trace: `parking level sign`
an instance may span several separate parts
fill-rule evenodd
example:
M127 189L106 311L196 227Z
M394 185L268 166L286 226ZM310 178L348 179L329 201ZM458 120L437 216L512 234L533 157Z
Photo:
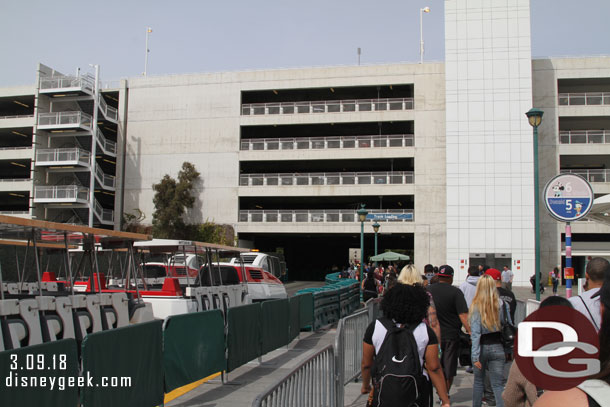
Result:
M593 191L590 185L583 177L573 174L560 174L551 179L547 184L544 191L545 203L550 215L561 221L570 222L583 218L592 208L594 197Z

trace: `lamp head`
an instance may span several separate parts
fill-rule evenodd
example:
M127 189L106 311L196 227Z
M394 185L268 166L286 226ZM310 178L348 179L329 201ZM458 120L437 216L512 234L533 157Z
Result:
M428 7L424 7L426 8L424 8L420 10L426 13L429 13L430 12L430 8Z
M364 222L366 219L367 214L368 216L368 211L366 211L365 206L365 204L361 204L361 208L357 211L358 217L360 222Z
M531 108L526 114L529 123L532 127L536 128L541 124L542 118L544 112L542 110L535 108Z
M375 233L379 233L378 232L380 228L380 223L379 225L376 221L372 226L374 230Z

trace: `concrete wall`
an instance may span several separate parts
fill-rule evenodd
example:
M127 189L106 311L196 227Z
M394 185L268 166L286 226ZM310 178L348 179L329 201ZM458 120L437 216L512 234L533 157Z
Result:
M478 0L445 0L447 165L447 262L457 270L457 282L465 279L470 256L475 253L508 253L511 257L515 285L527 285L534 268L534 221L532 131L524 115L532 106L529 0Z

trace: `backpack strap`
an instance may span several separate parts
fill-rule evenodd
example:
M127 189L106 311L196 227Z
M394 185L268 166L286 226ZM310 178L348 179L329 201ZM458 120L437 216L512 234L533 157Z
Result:
M585 381L579 385L577 387L584 392L594 400L600 405L604 405L610 398L610 385L606 382L602 380L594 379L590 379Z
M591 318L591 320L593 323L597 331L599 332L599 327L598 327L592 314L581 295L579 295L578 298L580 299L588 313Z

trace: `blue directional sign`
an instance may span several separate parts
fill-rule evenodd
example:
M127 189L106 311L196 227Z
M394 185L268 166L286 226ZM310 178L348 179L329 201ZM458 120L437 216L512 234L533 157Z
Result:
M551 179L547 184L544 191L544 198L546 206L552 216L558 220L568 222L577 220L584 217L592 208L594 197L593 191L589 183L583 177L573 174L561 174Z
M367 220L384 220L389 221L396 220L396 221L400 220L404 220L408 221L413 220L413 213L369 213L366 217Z

